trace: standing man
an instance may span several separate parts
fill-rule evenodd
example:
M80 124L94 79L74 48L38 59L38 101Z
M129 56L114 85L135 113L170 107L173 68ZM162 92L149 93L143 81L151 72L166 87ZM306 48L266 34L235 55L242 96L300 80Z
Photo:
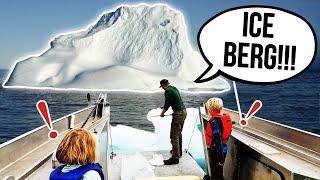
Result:
M172 152L172 157L167 160L164 160L164 164L167 165L178 164L179 162L179 157L182 156L182 131L184 123L184 121L187 115L187 112L179 91L176 87L170 85L170 84L167 79L162 79L160 82L160 87L164 89L165 91L164 96L165 94L165 103L163 107L163 109L160 115L162 117L164 117L164 114L168 109L171 105L173 111L172 118L170 134L170 136L172 147L171 154Z

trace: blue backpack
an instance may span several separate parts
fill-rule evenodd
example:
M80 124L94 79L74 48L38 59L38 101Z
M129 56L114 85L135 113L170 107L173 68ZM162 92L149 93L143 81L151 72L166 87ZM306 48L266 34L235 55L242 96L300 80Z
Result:
M91 170L97 171L99 174L102 180L104 180L104 176L102 171L102 167L97 163L93 164L91 164L83 165L71 171L64 173L61 172L61 171L65 165L62 165L58 167L53 171L51 172L50 176L50 180L81 180L83 175L87 172Z
M213 139L211 147L221 153L226 154L228 150L227 146L222 143L222 131L220 130L224 129L222 127L222 123L220 118L216 117L214 117L210 122L212 130L212 135Z

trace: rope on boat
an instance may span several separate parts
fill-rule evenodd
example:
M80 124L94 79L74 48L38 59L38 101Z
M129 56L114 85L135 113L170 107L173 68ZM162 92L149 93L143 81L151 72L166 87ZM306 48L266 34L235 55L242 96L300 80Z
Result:
M110 135L110 144L111 150L110 159L114 159L113 158L115 155L113 148L113 144L112 141L113 143L112 139L112 135L110 123L108 123L109 129L108 127L108 131Z
M195 122L191 136L189 141L188 146L186 150L188 153L189 149L191 142L194 132L198 119L200 119L198 115L197 118L195 121Z
M95 115L97 115L97 112L96 111L98 110L97 106L98 108L98 104L102 102L104 105L105 98L103 97L107 96L102 94L102 93L100 93L98 99L94 104L95 106L90 113L86 119L83 123L81 127L82 128L84 127L87 122L90 118L92 115L93 117L93 113L96 112Z
M86 119L83 123L81 127L82 129L95 111L97 107L97 104L92 110Z

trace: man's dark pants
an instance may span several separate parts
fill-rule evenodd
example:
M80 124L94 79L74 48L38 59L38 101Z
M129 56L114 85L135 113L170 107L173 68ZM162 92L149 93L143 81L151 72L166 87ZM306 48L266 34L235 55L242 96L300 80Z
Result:
M184 123L185 120L187 115L187 111L184 109L185 110L175 111L172 115L172 120L171 125L170 136L172 147L172 156L175 158L179 158L180 154L182 154L182 131Z

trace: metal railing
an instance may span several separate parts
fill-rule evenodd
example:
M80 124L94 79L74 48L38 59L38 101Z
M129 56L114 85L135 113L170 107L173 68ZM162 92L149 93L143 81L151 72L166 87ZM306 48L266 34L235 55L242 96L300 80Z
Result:
M106 158L108 149L108 130L110 107L105 98L101 97L95 104L83 109L67 115L52 122L54 129L60 133L60 137L55 140L48 140L48 128L44 125L19 136L11 140L0 145L0 170L0 180L7 176L12 176L17 179L24 178L36 171L44 163L49 160L53 152L54 152L64 133L68 130L75 127L84 127L96 131L98 136L98 151L101 153L99 163L103 166L106 173L106 166L107 162ZM94 116L95 118L90 118Z

